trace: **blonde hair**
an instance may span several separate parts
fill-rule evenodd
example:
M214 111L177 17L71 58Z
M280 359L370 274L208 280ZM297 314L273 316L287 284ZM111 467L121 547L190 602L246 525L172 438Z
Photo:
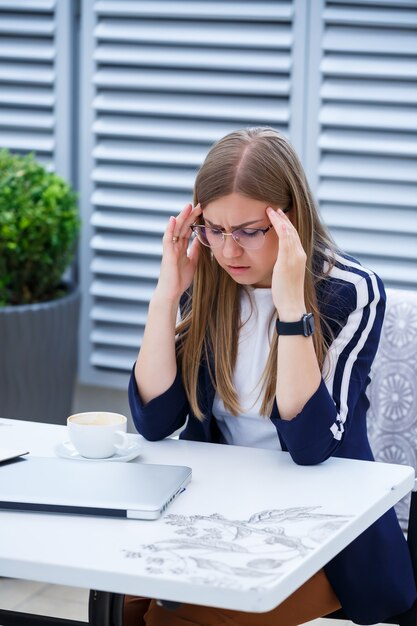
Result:
M329 269L334 263L334 244L320 220L302 165L288 140L275 129L263 127L239 130L229 134L212 146L197 175L194 190L194 204L200 203L203 210L209 203L235 192L280 208L290 207L292 220L307 256L305 283L305 302L307 310L313 312L316 324L313 340L319 364L322 368L328 347L323 335L316 293L317 282L325 277L323 263L327 260ZM240 287L218 264L212 256L209 248L201 246L199 260L192 287L192 296L184 308L182 321L177 325L178 353L184 387L193 412L199 420L204 418L198 395L198 379L201 363L206 364L212 382L227 410L237 416L240 410L237 394L233 384L233 374L236 361L240 320ZM261 414L267 416L271 413L275 396L277 372L277 337L275 333L262 379L261 392L263 396Z

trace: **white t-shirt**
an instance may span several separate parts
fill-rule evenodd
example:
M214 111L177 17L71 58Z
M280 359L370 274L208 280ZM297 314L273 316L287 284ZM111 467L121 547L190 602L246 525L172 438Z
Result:
M268 417L260 416L260 410L262 402L261 387L261 379L268 357L274 330L274 317L275 309L272 299L271 289L249 288L249 296L242 288L241 303L241 318L244 323L239 334L237 359L234 375L234 384L242 411L238 416L231 415L225 408L223 402L216 393L212 411L216 419L225 443L229 444L279 450L281 446L276 429ZM252 312L250 297L253 305Z

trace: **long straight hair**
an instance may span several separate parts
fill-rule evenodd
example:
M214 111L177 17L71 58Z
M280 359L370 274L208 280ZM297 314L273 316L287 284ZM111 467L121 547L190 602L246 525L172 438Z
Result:
M316 292L316 283L326 277L323 266L326 260L327 273L334 264L335 245L321 221L300 161L288 140L274 128L260 127L232 132L213 145L197 175L194 190L194 204L200 203L203 210L211 202L235 192L252 199L262 201L274 207L289 208L292 222L296 229L307 257L304 294L307 311L313 312L317 328L313 337L315 351L321 368L328 349L322 330ZM178 341L178 354L184 387L193 412L202 421L203 415L198 396L198 377L201 363L206 362L212 383L228 411L237 416L241 411L233 381L233 374L236 362L240 321L240 286L220 267L208 248L201 245L199 259L192 287L192 295L176 330ZM261 377L262 415L270 416L275 396L277 373L277 334L272 340L268 359Z

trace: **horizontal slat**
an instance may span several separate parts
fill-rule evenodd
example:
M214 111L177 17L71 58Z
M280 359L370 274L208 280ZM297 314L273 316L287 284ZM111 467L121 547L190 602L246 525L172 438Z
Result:
M414 7L416 6L416 0L353 0L348 0L348 4L351 5L372 6L376 5L381 6L387 6L392 7L394 1L395 1L395 7L404 7L406 8L411 6ZM347 4L346 0L330 0L333 5L341 4L345 5Z
M373 236L368 232L363 232L356 230L340 229L334 228L332 232L337 242L343 250L348 251L355 256L357 255L377 256L402 260L403 259L417 261L417 237L413 235L382 233L378 233Z
M55 0L0 0L0 10L7 10L17 12L17 11L28 12L50 12L54 9L55 5Z
M93 296L117 300L123 300L148 303L155 289L155 284L147 283L141 283L107 279L105 280L95 279L92 283L90 291Z
M55 168L53 160L54 156L53 154L45 153L36 153L35 156L37 162L44 166L47 171L54 172ZM27 154L28 150L21 150L15 149L14 152L23 154ZM33 150L30 151L33 152Z
M95 12L99 15L109 15L152 18L157 17L163 19L169 18L180 19L203 19L251 21L288 20L292 17L293 13L292 3L290 1L284 2L252 2L248 3L224 2L190 1L186 2L158 1L154 0L137 2L133 3L120 0L102 0L94 4Z
M171 117L229 120L244 120L248 122L262 121L266 123L289 122L288 102L277 99L255 98L241 98L191 95L187 96L172 94L168 97L163 97L157 93L143 93L139 94L106 92L97 96L94 100L93 105L96 110L117 113L131 113L155 115L159 114Z
M107 322L120 324L141 325L145 325L148 313L148 306L139 304L138 303L132 304L117 303L113 302L100 301L94 305L90 313L90 318L96 322Z
M8 35L13 34L24 35L28 35L32 37L37 35L42 36L51 36L54 34L55 28L54 22L52 18L40 16L23 17L19 16L13 16L9 14L5 14L1 16L0 25L0 33L4 33Z
M171 67L177 69L186 68L202 70L220 70L224 71L231 70L244 72L274 72L288 73L291 68L291 59L289 51L271 51L220 49L207 49L196 47L190 51L190 47L154 46L143 46L131 44L128 46L116 44L99 44L94 51L94 58L96 62L108 65L136 65L142 67Z
M141 342L143 338L143 330L137 331L130 330L129 328L111 327L105 327L101 326L95 329L91 334L91 341L95 344L113 346L118 346L135 348L139 348Z
M218 120L207 122L200 120L163 119L154 117L138 118L132 116L126 117L111 115L100 115L93 124L93 130L96 134L114 137L133 137L162 139L167 141L174 140L182 142L207 143L207 145L219 139L230 132L236 130L236 125L232 122L225 122Z
M417 234L417 211L396 206L380 207L374 207L364 204L360 204L356 205L348 203L348 199L344 202L332 203L322 202L320 208L321 214L326 224L332 228L337 228L347 227L351 229L361 229L370 232L379 232L383 231L387 232L408 234L413 233Z
M388 259L381 257L375 257L368 259L362 255L364 264L371 266L373 270L382 278L386 287L393 286L399 288L408 288L415 289L416 283L416 269L415 261Z
M95 234L91 241L91 246L93 250L103 252L109 252L123 254L155 256L159 258L162 254L162 242L160 238L156 237L135 236L110 234Z
M356 253L356 258L364 267L371 268L377 275L383 279L385 288L389 287L409 289L415 289L415 261L404 259L400 260L391 258L387 259L383 257ZM354 252L348 251L352 254Z
M337 178L378 180L386 182L392 181L397 182L405 182L416 183L416 192L417 190L417 164L415 159L396 159L392 157L378 157L330 154L325 154L320 161L319 172L320 176L327 178Z
M206 22L179 22L149 21L114 19L101 19L94 32L95 37L99 40L142 43L165 44L184 46L190 45L203 47L207 46L231 48L238 47L245 49L255 48L264 49L290 49L293 42L291 30L288 26L264 24L260 27L242 24L236 24L230 25L219 23L212 25Z
M290 86L289 79L267 75L250 75L226 73L181 71L177 70L127 70L119 68L117 69L104 69L96 72L93 81L97 88L114 90L118 88L125 90L157 90L158 92L235 94L266 96L289 96Z
M323 13L323 18L326 23L357 25L364 27L388 27L409 28L417 25L417 11L413 10L397 10L394 6L384 9L376 7L369 8L354 6L356 7L344 8L338 7L326 8Z
M369 129L380 128L385 131L386 129L410 131L414 132L417 128L417 111L416 107L372 106L368 105L342 104L324 104L321 108L319 118L321 124L330 126L341 127L352 127Z
M320 93L323 100L344 101L342 102L356 101L382 103L386 104L395 103L405 105L413 105L417 104L417 83L410 83L394 81L378 81L354 80L344 79L346 80L332 78L324 81L321 88ZM415 64L417 68L417 58Z
M130 259L109 257L96 255L91 264L91 270L94 274L99 275L118 276L122 278L136 278L151 279L158 280L160 271L160 262L159 257L157 260L142 258L137 258L133 261Z
M44 152L52 153L55 146L55 141L53 135L42 135L31 133L18 134L17 132L8 132L0 129L0 145L9 147L11 149L27 151Z
M403 30L384 29L383 36L380 30L364 29L344 27L329 27L324 34L322 42L323 51L351 52L355 54L362 53L369 53L385 55L389 54L396 55L415 55L417 52L417 40L416 33L411 31Z
M27 108L52 108L55 103L55 98L52 89L43 89L31 87L29 90L27 87L14 86L13 88L0 86L0 103L12 106L19 106Z
M196 172L192 170L168 168L151 168L113 165L111 166L101 165L93 169L92 178L95 182L100 183L126 185L134 187L157 188L179 190L187 190L192 189Z
M329 129L322 132L319 138L319 147L323 150L330 150L334 152L346 152L389 155L417 156L417 134L401 133L389 133L366 131L356 132L351 130L341 131Z
M0 125L3 126L19 128L38 129L52 130L54 127L54 116L51 114L46 112L32 111L25 111L7 108L2 108L0 111Z
M53 85L55 79L55 75L54 71L46 67L35 66L31 66L20 64L3 64L0 68L0 81L12 83L48 85Z
M95 227L105 230L118 231L122 230L143 233L157 234L162 236L167 226L167 220L165 216L137 214L123 214L119 212L101 211L97 210L92 214L91 222Z
M0 58L3 59L26 60L32 63L35 61L53 61L55 57L55 50L51 40L47 39L9 38L3 37L0 41Z
M40 153L35 155L36 161L41 165L49 172L56 172L53 162L53 154L44 154ZM28 154L28 150L19 150L15 149L12 151L16 154L24 155ZM67 275L69 275L69 270L67 270ZM65 275L63 276L65 283Z
M154 191L121 189L113 189L109 188L103 189L99 188L94 191L92 198L92 202L95 206L135 209L141 211L153 210L163 212L169 215L178 213L185 205L192 200L193 196L172 191L167 192L159 189Z
M112 351L110 348L104 349L96 349L93 350L90 361L92 365L99 368L124 371L129 372L131 371L137 356L137 351L119 348Z
M320 201L330 201L334 202L341 201L348 199L350 203L354 203L367 204L379 206L385 206L389 205L396 206L411 207L415 208L417 205L417 185L411 185L403 183L399 184L391 183L385 184L381 182L374 183L359 181L342 180L327 180L323 181L319 184L317 196Z
M94 158L98 160L120 162L120 161L150 164L161 164L199 167L204 159L207 150L195 146L179 145L157 142L152 143L144 142L126 142L107 139L97 143L93 151Z
M354 76L365 78L406 79L410 80L417 78L417 64L415 59L411 58L383 56L374 57L363 55L339 55L327 54L322 60L320 66L321 72L326 76L330 75L337 76L345 76L349 77Z

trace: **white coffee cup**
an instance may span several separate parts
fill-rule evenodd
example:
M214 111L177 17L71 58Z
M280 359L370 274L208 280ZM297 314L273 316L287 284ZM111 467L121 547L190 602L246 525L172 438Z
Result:
M79 454L84 457L93 459L108 458L117 452L122 452L129 447L130 442L126 433L127 427L127 418L120 414L102 411L88 412L75 414L68 417L67 422L67 429L71 443Z

